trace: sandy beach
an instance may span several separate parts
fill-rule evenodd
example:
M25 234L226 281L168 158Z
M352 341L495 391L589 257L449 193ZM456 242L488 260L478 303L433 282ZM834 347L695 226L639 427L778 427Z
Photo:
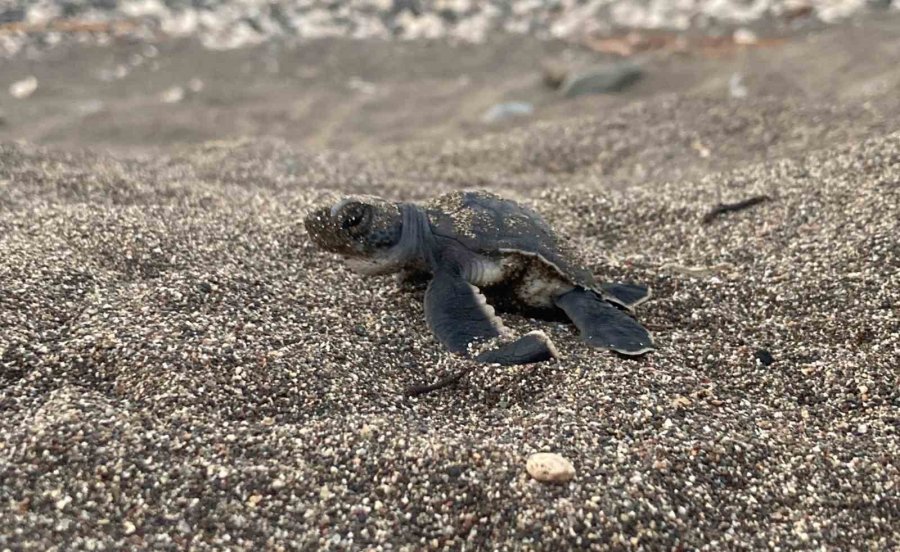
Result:
M565 550L891 550L900 546L900 133L897 123L900 33L876 23L823 30L826 40L797 40L773 52L721 59L652 60L634 95L542 100L537 61L554 47L525 44L493 84L487 76L499 60L487 55L470 62L472 88L409 111L421 125L353 117L375 108L355 103L329 125L312 123L316 110L304 111L297 124L266 134L263 112L244 109L265 95L197 98L122 119L144 100L90 84L78 74L32 66L40 80L30 121L5 97L0 160L0 550ZM563 354L554 362L506 368L481 364L455 386L415 398L403 390L472 365L444 351L424 324L421 289L406 289L391 277L357 276L311 244L301 222L311 205L330 194L362 192L411 201L463 188L489 189L535 208L578 249L599 279L645 281L655 294L637 313L653 332L659 349L634 361L586 346L570 325L505 313L504 322L519 333L541 328ZM484 130L477 117L498 98L481 94L497 83L520 83L538 108L535 116ZM558 452L575 466L575 479L563 485L540 484L524 469L529 454ZM90 124L58 115L64 87L105 104ZM878 38L879 58L854 57L850 48L827 48L863 34ZM345 88L348 76L325 63L312 95ZM412 71L411 89L442 88L452 77ZM767 201L703 221L715 206L757 196ZM726 92L737 63L754 93L737 99ZM57 60L93 64L103 52L86 47ZM397 92L395 77L361 79ZM286 104L273 101L268 120L277 121ZM185 52L159 47L159 60ZM809 71L792 71L806 54ZM404 101L389 92L382 107ZM460 115L442 121L438 107ZM199 113L192 135L187 113ZM26 67L15 57L3 69Z

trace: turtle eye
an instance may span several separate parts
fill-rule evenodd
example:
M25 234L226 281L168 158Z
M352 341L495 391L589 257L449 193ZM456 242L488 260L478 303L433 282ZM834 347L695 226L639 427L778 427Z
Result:
M367 205L360 203L350 203L343 208L341 212L341 229L346 230L352 235L357 236L365 232L367 226L366 222L370 219L371 211Z

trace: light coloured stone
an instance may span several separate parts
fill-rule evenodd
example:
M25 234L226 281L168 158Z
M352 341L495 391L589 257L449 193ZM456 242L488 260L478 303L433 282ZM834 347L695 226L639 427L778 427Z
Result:
M175 86L170 88L163 92L160 96L160 100L165 103L177 103L184 99L185 95L185 91L181 86Z
M733 40L735 44L742 45L753 45L758 42L758 38L756 34L752 31L745 28L741 28L734 31L733 36Z
M15 98L22 99L29 97L38 89L38 82L37 78L33 76L29 76L29 77L11 84L9 88L9 94Z
M564 483L573 479L575 472L574 466L567 459L556 453L551 453L543 452L530 455L526 463L526 471L536 480L547 483Z

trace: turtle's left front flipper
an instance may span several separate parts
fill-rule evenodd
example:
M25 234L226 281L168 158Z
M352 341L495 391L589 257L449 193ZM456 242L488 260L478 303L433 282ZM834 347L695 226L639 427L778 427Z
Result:
M579 330L585 341L596 347L607 348L623 354L632 356L646 353L655 348L649 332L635 320L593 292L583 289L577 288L556 298L554 303L565 312Z
M452 270L437 270L426 291L425 298L426 319L429 327L440 342L452 352L467 355L470 344L479 340L486 341L502 336L506 330L503 325L478 289ZM478 354L474 359L481 362L507 365L522 364L544 361L557 356L550 340L542 332L531 332L511 342L502 344L497 348Z

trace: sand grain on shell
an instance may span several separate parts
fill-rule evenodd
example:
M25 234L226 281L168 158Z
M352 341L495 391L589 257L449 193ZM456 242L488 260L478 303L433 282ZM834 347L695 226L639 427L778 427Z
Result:
M194 148L174 159L127 163L89 154L60 154L18 145L0 145L0 527L0 548L44 550L63 541L76 548L362 548L380 543L402 549L481 547L705 548L890 549L898 544L900 295L900 134L891 134L825 152L699 178L690 186L655 182L614 193L589 180L522 198L571 235L601 278L639 280L654 286L656 298L638 312L655 330L659 351L635 362L587 348L567 326L506 315L506 323L519 334L540 327L565 354L558 363L476 370L459 386L413 400L400 394L405 387L456 372L465 364L445 354L423 325L421 291L401 291L390 278L359 279L313 248L302 231L303 210L329 190L357 191L352 175L366 174L365 192L421 198L442 185L440 180L418 181L412 164L406 179L380 178L378 169L341 155L329 160L263 144L236 143ZM523 458L550 449L578 466L578 477L563 487L535 485L523 468ZM763 193L773 201L701 225L710 206ZM667 265L734 268L690 275L665 269ZM766 367L756 359L761 348L775 360ZM568 147L561 129L553 148Z

